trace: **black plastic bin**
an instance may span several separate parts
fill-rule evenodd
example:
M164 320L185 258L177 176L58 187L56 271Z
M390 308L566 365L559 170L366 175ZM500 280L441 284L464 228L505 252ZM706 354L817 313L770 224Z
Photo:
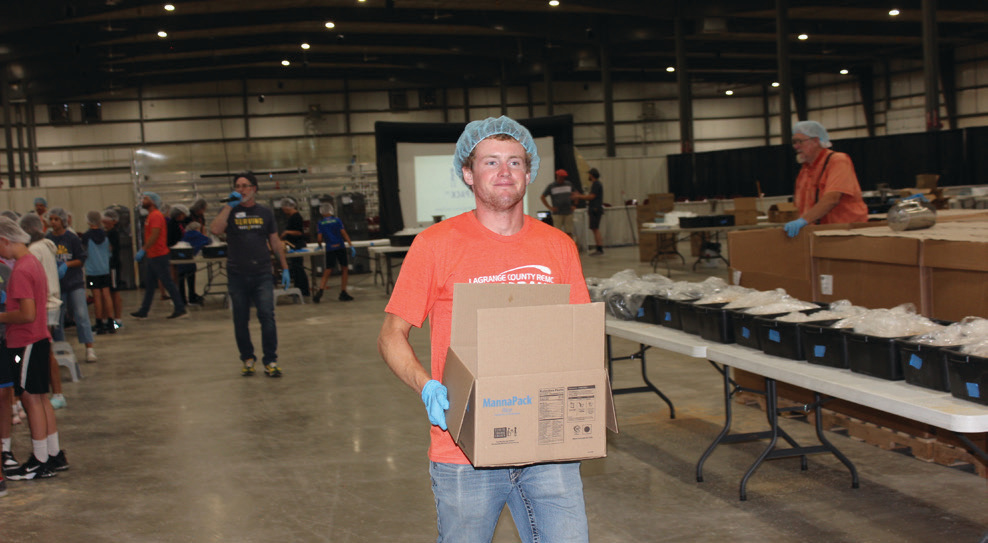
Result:
M771 319L784 315L786 313L755 315L743 312L745 309L735 309L730 311L732 329L735 342L740 345L760 350L762 349L761 342L760 320Z
M848 368L846 346L842 330L830 327L838 320L821 321L799 323L799 331L803 348L805 360L812 364L844 369Z
M678 330L682 330L682 326L680 314L680 305L683 303L688 303L688 301L673 300L662 297L657 297L655 301L655 309L660 325Z
M760 340L763 352L770 355L795 360L805 360L800 332L799 323L760 318L756 320L761 335Z
M660 324L660 312L658 306L659 297L654 295L647 295L643 301L642 306L642 316L639 321L657 325Z
M946 353L943 347L912 342L908 340L897 340L896 344L899 351L903 374L906 382L915 385L931 389L948 392L950 391Z
M726 303L704 304L694 304L693 311L695 312L698 324L699 334L702 338L707 340L725 344L734 343L734 337L729 310L724 309Z
M680 320L681 322L681 330L690 334L699 335L700 331L699 315L696 310L693 301L682 301L678 303Z
M900 380L904 378L898 349L896 343L897 338L876 337L858 333L850 330L844 330L848 364L852 371L888 380Z
M946 347L942 349L945 352L948 366L948 374L951 394L956 397L982 404L988 405L988 358L965 354L957 347Z

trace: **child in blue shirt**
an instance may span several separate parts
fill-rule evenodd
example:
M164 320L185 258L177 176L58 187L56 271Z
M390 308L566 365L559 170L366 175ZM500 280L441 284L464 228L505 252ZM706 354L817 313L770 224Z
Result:
M331 203L320 204L320 213L322 217L318 225L318 241L320 245L325 244L325 268L321 279L319 288L313 295L312 299L314 303L319 303L335 264L338 263L341 269L341 290L338 300L343 301L350 301L354 299L346 291L348 276L348 263L347 252L343 242L349 245L351 255L355 257L355 250L342 222L339 218L334 216L334 209Z
M176 271L179 290L183 300L188 304L201 304L204 298L196 294L194 286L196 282L187 280L191 277L194 278L196 271L196 263L176 265ZM185 229L180 241L188 243L193 249L193 255L199 254L202 248L210 244L212 240L201 232L201 224L194 221L185 225ZM189 287L187 296L186 286L187 282Z

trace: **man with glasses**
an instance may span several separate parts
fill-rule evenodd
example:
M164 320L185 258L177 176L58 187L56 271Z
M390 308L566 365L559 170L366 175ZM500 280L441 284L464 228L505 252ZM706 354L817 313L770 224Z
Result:
M850 157L846 154L830 150L832 144L825 128L818 121L799 121L793 128L794 135L792 143L798 161L802 166L795 184L794 202L800 214L798 219L786 223L785 230L789 237L795 237L804 226L815 223L824 224L841 224L867 221L867 207L863 200L860 186Z
M264 372L269 377L281 377L281 370L277 363L277 334L275 322L273 281L270 251L274 251L280 260L282 272L282 286L287 289L290 283L289 271L284 246L278 234L273 212L255 201L259 183L253 173L245 172L234 177L233 190L218 216L210 223L210 231L215 235L226 234L228 247L227 258L228 291L232 307L235 336L242 364L241 374L246 378L255 374L256 357L248 326L251 303L255 306L261 328Z

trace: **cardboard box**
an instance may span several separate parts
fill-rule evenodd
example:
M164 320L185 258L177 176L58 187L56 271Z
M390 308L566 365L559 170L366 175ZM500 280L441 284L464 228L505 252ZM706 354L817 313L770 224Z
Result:
M814 268L814 301L825 302L847 299L855 304L871 308L886 308L912 302L920 313L924 311L922 280L919 266L920 250L920 239L891 235L884 237L849 235L843 236L814 236L811 250Z
M661 213L647 206L636 206L637 226L640 228L643 223L652 222L657 222L657 215Z
M734 210L753 210L757 211L757 205L760 198L752 197L737 197L733 199Z
M618 431L605 363L604 303L569 305L569 285L479 284L457 284L454 288L451 342L443 378L450 404L447 414L448 431L475 467L498 467L606 457L606 430Z
M968 316L979 316L988 319L988 242L970 241L956 241L927 239L922 241L921 254L928 305L928 317L952 321L958 321Z
M668 212L674 210L675 200L675 195L672 193L655 193L647 195L647 206L658 212Z
M922 189L936 189L940 175L938 174L916 174L916 187Z
M794 203L784 202L783 203L775 204L769 208L768 217L769 222L776 223L785 223L799 218L799 213Z
M758 223L758 211L755 209L736 209L727 213L734 215L734 225L753 225Z

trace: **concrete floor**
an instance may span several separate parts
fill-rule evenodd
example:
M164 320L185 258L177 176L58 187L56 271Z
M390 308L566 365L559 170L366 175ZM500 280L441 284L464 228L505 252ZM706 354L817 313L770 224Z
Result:
M84 380L64 385L69 408L57 411L61 440L72 469L45 481L8 482L9 494L0 500L0 542L220 542L245 541L421 542L435 540L435 515L427 468L428 422L419 398L395 379L376 353L375 340L388 296L366 274L351 278L352 303L340 303L331 291L321 304L279 305L277 311L283 379L241 378L229 315L215 298L185 321L165 321L171 304L156 300L149 321L127 320L118 335L97 337L98 363L84 365ZM852 491L848 472L832 456L811 456L807 473L800 471L797 459L769 461L749 482L747 502L737 500L740 478L761 447L753 443L720 447L706 465L704 483L694 481L695 462L722 425L723 410L719 376L705 363L653 350L650 376L676 403L678 418L670 420L664 405L651 393L616 397L621 434L609 436L608 458L583 462L583 473L592 542L687 541L754 541L877 542L980 541L988 530L988 483L975 475L921 461L834 435L831 440L858 466L861 488ZM616 248L603 257L585 258L586 276L607 277L625 268L650 271L637 261L637 248ZM765 416L754 408L737 407L735 429L761 429ZM616 364L615 386L640 385L637 363ZM14 430L14 453L23 461L29 456L30 441L24 424ZM494 542L519 542L509 515L503 515ZM798 439L813 436L809 424L785 420L782 425ZM428 333L414 329L412 339L421 356L428 357ZM128 312L137 305L137 292L125 293ZM615 340L617 352L635 346ZM674 265L674 278L691 277ZM704 271L725 276L724 267Z

